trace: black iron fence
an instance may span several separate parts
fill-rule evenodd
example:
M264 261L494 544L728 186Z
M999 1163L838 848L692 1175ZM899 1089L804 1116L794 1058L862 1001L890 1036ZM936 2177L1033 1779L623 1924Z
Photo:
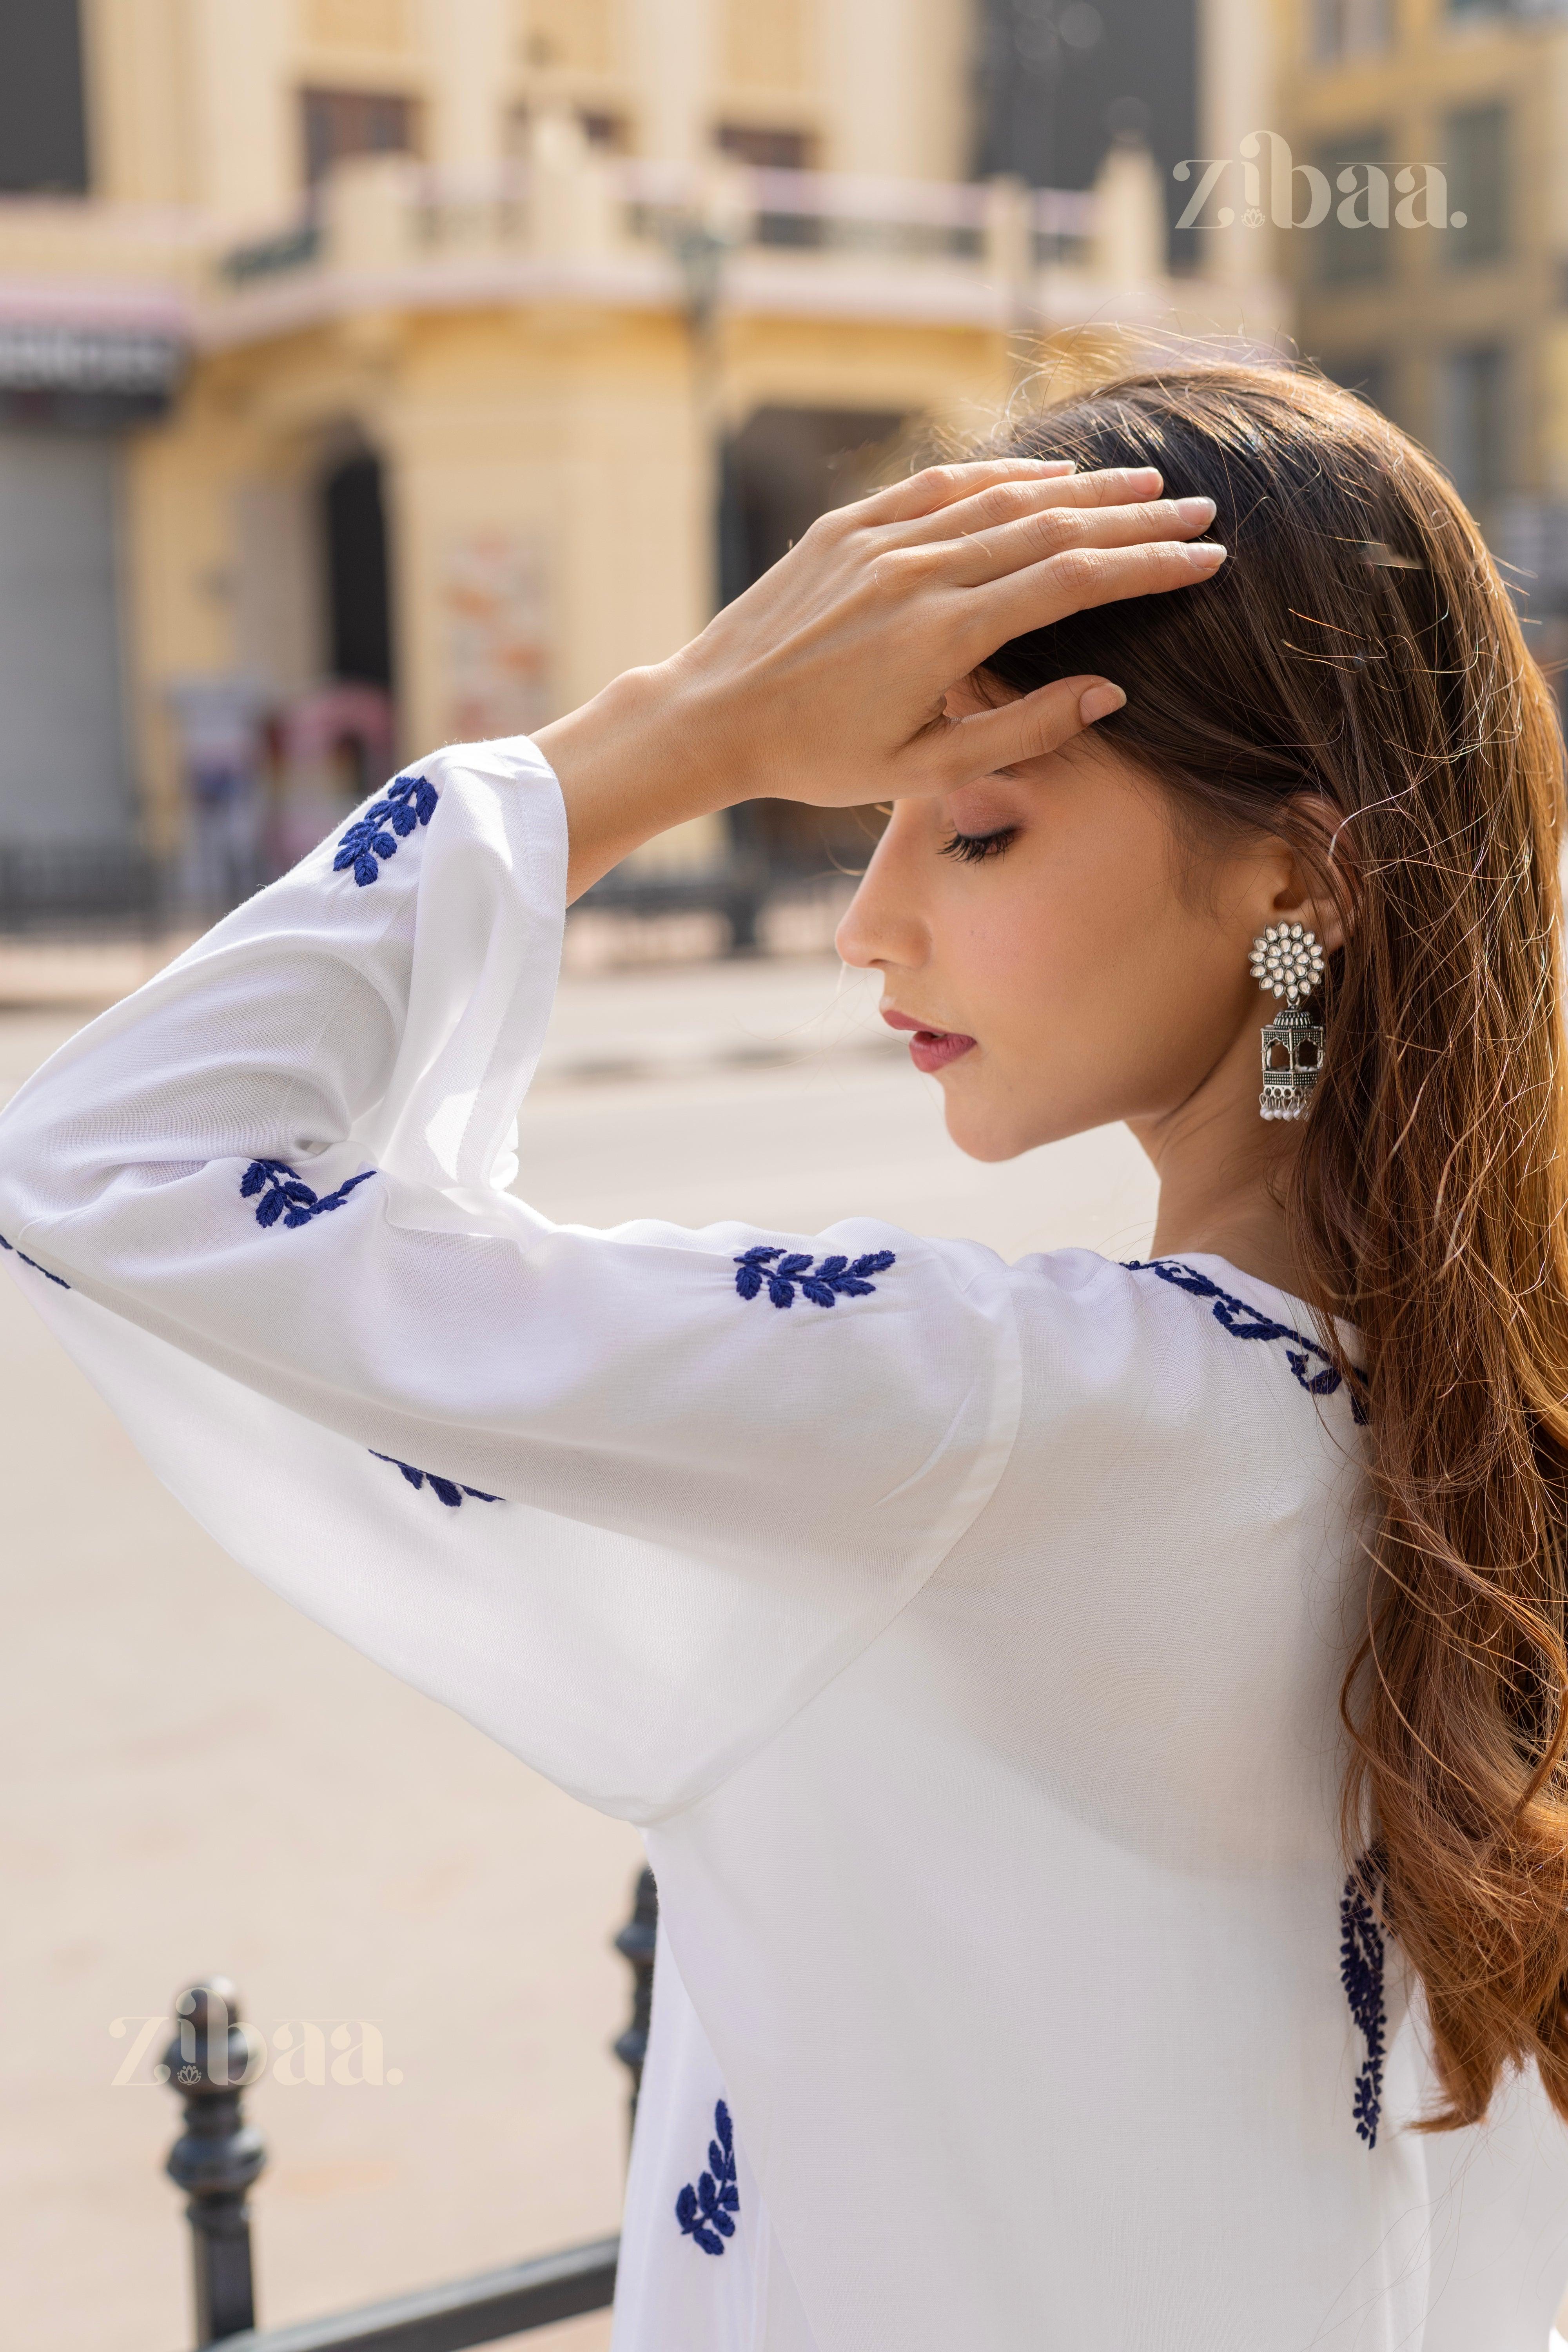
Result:
M168 2079L184 2101L184 2127L170 2154L166 2168L185 2195L192 2236L195 2345L223 2345L227 2352L455 2352L609 2307L615 2289L618 2239L604 2239L327 2317L266 2331L257 2328L248 2195L268 2161L265 2143L244 2116L244 2092L252 2052L236 1990L226 1979L212 1979L187 1988L175 2003L175 2030L163 2059ZM637 1882L631 1917L615 1939L633 1975L633 2017L613 2049L631 2076L630 2114L634 2119L648 2036L658 1912L652 1872L644 1870Z
M64 925L109 923L153 930L174 918L176 898L168 866L134 843L0 844L0 931L16 932Z
M84 927L155 931L180 919L216 919L222 907L192 905L175 867L132 845L0 845L0 935ZM579 902L586 908L644 916L716 911L729 925L732 950L746 953L756 947L758 919L769 898L779 887L798 882L793 874L776 874L757 856L744 856L705 870L663 872L622 867L605 877Z

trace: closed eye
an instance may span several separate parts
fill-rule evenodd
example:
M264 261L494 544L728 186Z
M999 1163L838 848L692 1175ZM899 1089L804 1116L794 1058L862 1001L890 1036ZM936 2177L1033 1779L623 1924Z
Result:
M1008 825L983 835L965 835L955 830L941 848L941 854L965 863L975 863L1004 854L1017 836L1019 826Z

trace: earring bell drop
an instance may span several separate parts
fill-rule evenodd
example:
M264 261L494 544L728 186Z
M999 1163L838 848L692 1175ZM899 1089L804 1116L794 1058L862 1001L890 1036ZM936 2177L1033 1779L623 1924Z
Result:
M1321 1072L1325 1033L1303 1007L1303 1001L1322 979L1325 956L1312 931L1298 924L1269 926L1253 943L1250 958L1251 974L1265 992L1285 1000L1284 1009L1261 1031L1263 1091L1260 1097L1260 1113L1264 1119L1299 1119L1305 1116Z

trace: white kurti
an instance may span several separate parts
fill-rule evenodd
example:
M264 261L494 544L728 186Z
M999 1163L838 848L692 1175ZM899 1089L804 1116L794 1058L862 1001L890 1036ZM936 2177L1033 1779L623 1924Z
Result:
M616 2352L1541 2352L1568 2272L1568 2141L1531 2079L1510 2086L1488 2131L1413 2135L1430 2083L1397 1949L1352 1885L1336 1848L1336 1691L1360 1595L1354 1539L1363 1505L1356 1397L1314 1345L1300 1303L1210 1257L1128 1269L1079 1251L1005 1265L985 1250L854 1220L818 1236L636 1223L608 1234L548 1223L514 1197L513 1121L548 1021L564 911L565 824L555 781L529 741L440 752L361 819L61 1050L0 1118L0 1226L11 1265L163 1477L237 1558L319 1620L593 1804L644 1824L664 1908L653 2039L628 2196Z

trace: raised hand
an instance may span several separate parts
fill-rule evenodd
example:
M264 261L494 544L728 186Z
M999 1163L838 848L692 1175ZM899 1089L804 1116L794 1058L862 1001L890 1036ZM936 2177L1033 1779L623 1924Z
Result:
M1005 459L934 468L820 519L789 553L669 662L626 677L537 739L562 780L573 844L573 889L579 890L638 842L689 816L757 796L842 806L950 791L996 769L1056 749L1122 699L1118 682L1077 677L971 716L949 716L943 697L1006 640L1092 605L1187 586L1211 576L1226 554L1215 541L1188 544L1214 515L1209 499L1162 499L1154 468L1081 474L1042 461Z

